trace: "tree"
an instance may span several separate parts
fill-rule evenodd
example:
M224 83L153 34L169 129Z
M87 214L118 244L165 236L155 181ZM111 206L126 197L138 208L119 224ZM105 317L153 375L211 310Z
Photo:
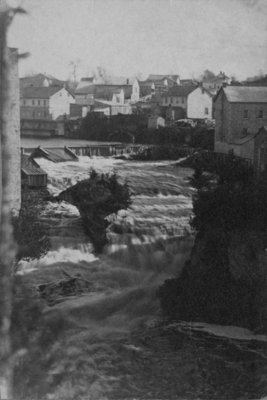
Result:
M10 160L11 150L8 138L8 120L10 103L9 72L9 68L7 42L7 34L8 28L15 14L25 12L19 8L14 9L8 7L5 0L1 0L0 3L0 338L0 399L12 399L12 382L13 366L15 357L12 353L11 345L10 332L12 305L12 265L15 258L16 248L13 238L11 218L11 211L9 187L10 175Z
M110 80L109 80L107 71L105 67L101 66L97 66L96 71L93 72L93 75L96 81L100 83L106 84L110 83Z
M217 75L214 72L208 69L206 69L201 75L200 79L201 81L205 78L206 79L210 79L215 77Z

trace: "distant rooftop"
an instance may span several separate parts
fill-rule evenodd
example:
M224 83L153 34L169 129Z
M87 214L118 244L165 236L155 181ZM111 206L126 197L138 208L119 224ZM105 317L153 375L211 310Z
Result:
M101 84L92 84L94 85L90 85L79 88L76 89L75 94L78 95L90 95L94 96L95 99L100 99L111 100L112 98L113 94L117 94L121 89L123 89L125 94L125 98L130 98L132 91L132 85L123 85Z
M27 87L21 90L21 98L33 98L48 99L54 94L63 89L60 87L50 86L52 87Z
M56 78L51 75L44 73L38 73L38 74L30 76L25 76L27 77L20 78L20 83L22 87L35 86L43 86L43 84L44 80L48 80L49 86L62 86L66 83Z
M166 75L158 74L150 74L147 79L147 80L152 81L162 80L166 78L176 81L179 77L179 75L177 74L164 74Z
M186 86L176 85L178 86L174 86L164 93L163 92L162 97L187 97L192 91L196 89L196 86L194 85L184 85Z

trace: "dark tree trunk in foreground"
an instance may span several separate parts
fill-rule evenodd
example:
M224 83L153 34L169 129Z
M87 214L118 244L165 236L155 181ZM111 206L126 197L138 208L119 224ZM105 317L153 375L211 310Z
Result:
M12 365L10 331L10 326L12 307L12 265L15 254L15 246L13 240L11 221L9 182L10 177L9 174L10 152L8 144L8 139L7 124L9 101L8 68L8 58L6 42L6 37L9 20L9 10L4 0L0 0L0 399L12 399Z

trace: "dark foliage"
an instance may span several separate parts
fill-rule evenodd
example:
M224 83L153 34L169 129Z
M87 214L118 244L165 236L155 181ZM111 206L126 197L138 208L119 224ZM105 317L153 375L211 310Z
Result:
M17 260L24 258L26 259L39 258L45 254L46 254L50 247L50 242L47 233L46 229L40 221L39 216L41 209L40 205L36 203L32 202L23 205L21 209L18 217L14 217L13 220L14 237L18 245Z
M115 116L108 118L98 113L91 112L93 113L88 113L86 117L82 121L80 132L80 137L84 139L90 140L105 141L118 141L128 143L133 143L136 132L147 127L147 117L138 115L123 115L119 114Z
M96 252L100 252L107 242L106 229L109 223L106 219L107 216L111 214L116 213L121 209L127 209L131 203L131 199L129 187L127 183L121 184L118 180L116 173L111 174L99 174L92 170L89 178L80 182L63 192L58 196L58 200L65 200L75 205L79 210L82 217L85 230L92 241L94 245Z
M186 264L179 278L166 281L159 291L163 311L166 315L176 318L198 320L223 324L229 324L245 326L252 329L261 327L266 330L266 323L262 318L266 308L266 264L264 253L266 245L267 212L266 208L267 200L267 184L264 176L257 177L252 169L247 163L232 155L220 157L208 153L204 153L199 156L194 157L195 173L192 181L198 189L193 201L194 216L191 223L197 232L195 243L190 259Z
M209 150L214 149L214 131L209 129L205 126L199 126L194 128L190 127L185 127L169 126L156 129L148 129L148 116L145 114L120 115L112 116L108 118L98 113L91 112L82 120L80 128L80 137L87 140L106 141L117 141L127 143L133 143L157 145L168 146L181 146L185 144L194 147L198 147Z

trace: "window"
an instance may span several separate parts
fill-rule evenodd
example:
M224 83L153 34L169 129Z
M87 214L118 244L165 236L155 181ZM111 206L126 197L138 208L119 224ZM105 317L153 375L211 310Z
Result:
M248 111L246 108L243 112L243 117L244 119L248 119Z
M207 108L206 106L204 112L206 116L207 114L208 116L209 112L208 106Z
M45 118L46 116L46 112L44 110L43 115Z
M23 100L23 105L26 106L26 100Z
M40 100L38 100L38 104L40 107Z
M256 117L260 118L263 118L263 111L264 110L260 109L258 111L258 116Z
M182 97L182 103L185 103L185 99L186 98Z
M35 101L33 99L32 101L32 105L35 105Z

